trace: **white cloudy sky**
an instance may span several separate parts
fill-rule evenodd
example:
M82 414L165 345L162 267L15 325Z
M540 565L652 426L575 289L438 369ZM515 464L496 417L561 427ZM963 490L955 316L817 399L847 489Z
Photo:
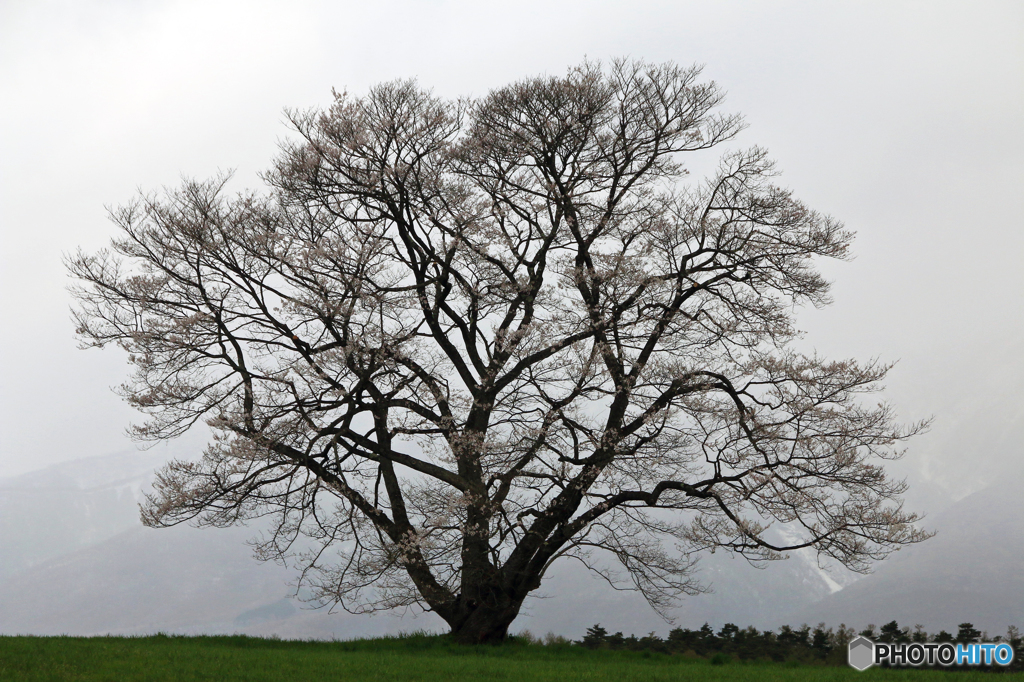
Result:
M358 93L384 79L415 77L442 95L478 95L518 77L560 72L582 60L627 56L707 65L705 73L728 90L727 110L744 112L750 125L741 142L769 147L784 173L783 182L814 207L842 218L858 235L854 262L827 265L837 302L827 310L800 313L808 344L828 355L899 360L886 394L906 420L935 415L934 429L916 441L897 470L915 485L911 499L931 509L997 478L1024 472L1024 304L1024 2L954 2L620 1L422 2L226 2L3 0L0 11L0 477L68 459L131 448L123 433L133 415L109 389L125 377L125 363L116 350L79 352L73 337L61 253L101 247L112 235L103 206L128 201L137 190L175 184L182 175L204 177L226 168L237 169L237 186L254 185L284 135L282 109L326 104L332 87Z

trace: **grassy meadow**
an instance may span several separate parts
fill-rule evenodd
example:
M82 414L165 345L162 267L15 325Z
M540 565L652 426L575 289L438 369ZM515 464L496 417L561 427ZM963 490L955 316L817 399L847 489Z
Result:
M991 674L977 672L870 669L862 674L848 667L785 663L754 663L703 659L646 652L590 650L576 646L546 646L511 643L501 646L464 647L452 644L443 637L421 636L342 642L291 641L234 636L184 637L158 635L149 637L0 637L0 681L163 681L272 682L298 680L436 681L472 680L625 682L673 680L786 680L902 680L927 681L992 680Z

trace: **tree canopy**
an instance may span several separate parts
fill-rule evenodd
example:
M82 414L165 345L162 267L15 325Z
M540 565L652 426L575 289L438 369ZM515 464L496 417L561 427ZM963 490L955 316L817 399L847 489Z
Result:
M161 471L142 513L147 525L230 524L266 515L274 529L257 548L262 557L294 560L313 598L358 612L416 604L439 614L463 641L499 640L554 560L571 556L614 580L597 555L607 553L623 566L622 576L662 611L679 595L700 591L691 563L702 550L723 548L763 562L794 548L813 547L822 558L861 571L897 547L926 538L899 500L905 485L887 478L879 461L900 456L900 442L920 428L895 424L891 408L866 402L890 367L877 362L831 361L795 351L795 306L827 304L829 287L813 260L846 257L852 236L837 220L810 209L774 182L775 168L763 148L731 148L743 120L717 111L724 95L716 83L699 81L700 68L622 60L606 66L587 62L562 76L526 79L472 100L445 101L412 82L385 83L358 97L338 93L329 109L288 112L294 132L265 178L268 190L229 195L226 177L189 182L162 195L145 195L111 213L121 232L108 251L72 256L78 332L85 345L120 344L135 371L122 392L149 419L133 429L139 439L171 439L204 420L216 436L199 460L174 461ZM707 178L689 180L685 161L730 146Z

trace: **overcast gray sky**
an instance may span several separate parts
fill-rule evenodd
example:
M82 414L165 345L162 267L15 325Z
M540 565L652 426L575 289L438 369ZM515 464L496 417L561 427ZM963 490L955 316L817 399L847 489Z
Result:
M137 190L176 184L181 175L204 177L226 168L237 169L235 187L255 186L284 135L282 108L328 104L332 87L358 94L381 80L414 77L443 96L480 95L513 79L542 73L559 74L582 60L622 56L707 64L705 74L729 91L725 109L744 113L750 126L739 141L768 147L784 172L781 182L818 210L835 215L858 233L854 262L825 265L835 282L833 307L800 313L807 344L827 355L900 360L885 394L906 420L935 415L935 428L915 441L897 471L915 484L911 499L932 510L993 480L1024 471L1024 304L1024 2L996 2L722 2L560 2L553 0L512 2L221 2L4 0L0 10L0 476L132 447L123 432L133 415L111 391L127 374L118 351L78 351L73 336L61 255L78 247L97 250L114 234L103 206L128 201Z

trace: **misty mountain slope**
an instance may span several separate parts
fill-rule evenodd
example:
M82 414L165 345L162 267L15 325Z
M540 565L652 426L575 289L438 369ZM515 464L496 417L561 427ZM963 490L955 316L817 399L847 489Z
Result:
M143 489L149 485L153 472L166 458L166 453L159 451L141 452L133 450L111 455L83 459L52 466L33 472L0 480L0 578L39 563L45 560L109 538L130 528L141 527L137 505L141 498Z
M63 634L141 633L162 630L183 632L198 626L223 629L229 626L231 615L271 599L279 599L285 593L283 576L270 565L254 571L243 542L245 537L235 531L203 533L189 528L153 530L140 527L8 577L0 590L0 628L4 633Z
M289 568L255 561L245 541L255 533L250 528L204 529L178 527L167 529L132 529L100 543L48 561L6 579L0 588L0 634L76 635L170 633L241 633L299 638L357 637L432 626L422 618L400 622L395 618L367 618L309 610L288 597L293 592L287 583L296 576Z
M778 618L794 604L811 605L832 592L832 585L817 567L809 554L795 554L786 560L771 563L763 568L755 568L742 558L727 552L703 555L697 569L697 578L712 589L712 593L683 598L671 613L673 625L657 615L636 591L615 591L602 580L586 572L580 564L570 560L555 564L536 596L528 599L512 630L528 629L536 635L549 631L581 639L587 627L599 623L611 632L643 634L652 631L664 633L674 625L695 629L708 622L717 628L729 621L741 626L754 625L761 629L775 629L786 622Z
M158 530L138 528L10 576L0 586L0 634L71 634L75 635L169 633L241 633L299 638L351 638L420 629L444 631L443 623L429 614L413 618L383 614L373 617L313 610L290 597L294 570L255 561L245 541L255 533L250 528L200 529L180 527ZM581 637L587 627L599 621L613 631L635 632L666 631L668 627L635 592L616 592L571 561L557 567L540 592L543 598L532 598L513 628ZM761 571L723 556L702 575L716 577L718 592L685 600L679 612L679 624L695 628L706 620L719 624L726 621L755 622L772 628L781 598L799 599L827 588L808 570L805 582L792 581L792 572L782 565Z
M860 629L871 623L879 625L895 619L902 625L922 624L931 632L943 629L954 632L958 623L968 621L993 634L1003 633L1008 625L1024 626L1024 499L1019 478L1016 476L966 497L933 518L926 519L924 526L939 532L936 536L918 545L905 548L880 565L874 573L811 606L795 608L788 614L791 621L845 623Z
M215 633L236 632L306 638L356 637L419 629L444 630L440 621L429 614L413 618L388 615L361 617L315 610L290 598L295 570L255 561L245 541L256 533L251 527L220 530L183 527L155 530L140 527L136 502L160 460L136 452L62 465L0 482L0 554L7 569L0 586L0 633L80 634L168 632ZM811 604L832 591L829 583L805 553L759 570L725 551L701 559L698 578L713 587L714 593L684 599L675 614L678 625L697 628L706 620L717 626L725 622L769 628L779 627L778 614L795 606ZM669 627L636 592L616 591L571 560L556 564L535 597L531 597L512 629L581 637L587 627L599 621L613 632L665 632Z

